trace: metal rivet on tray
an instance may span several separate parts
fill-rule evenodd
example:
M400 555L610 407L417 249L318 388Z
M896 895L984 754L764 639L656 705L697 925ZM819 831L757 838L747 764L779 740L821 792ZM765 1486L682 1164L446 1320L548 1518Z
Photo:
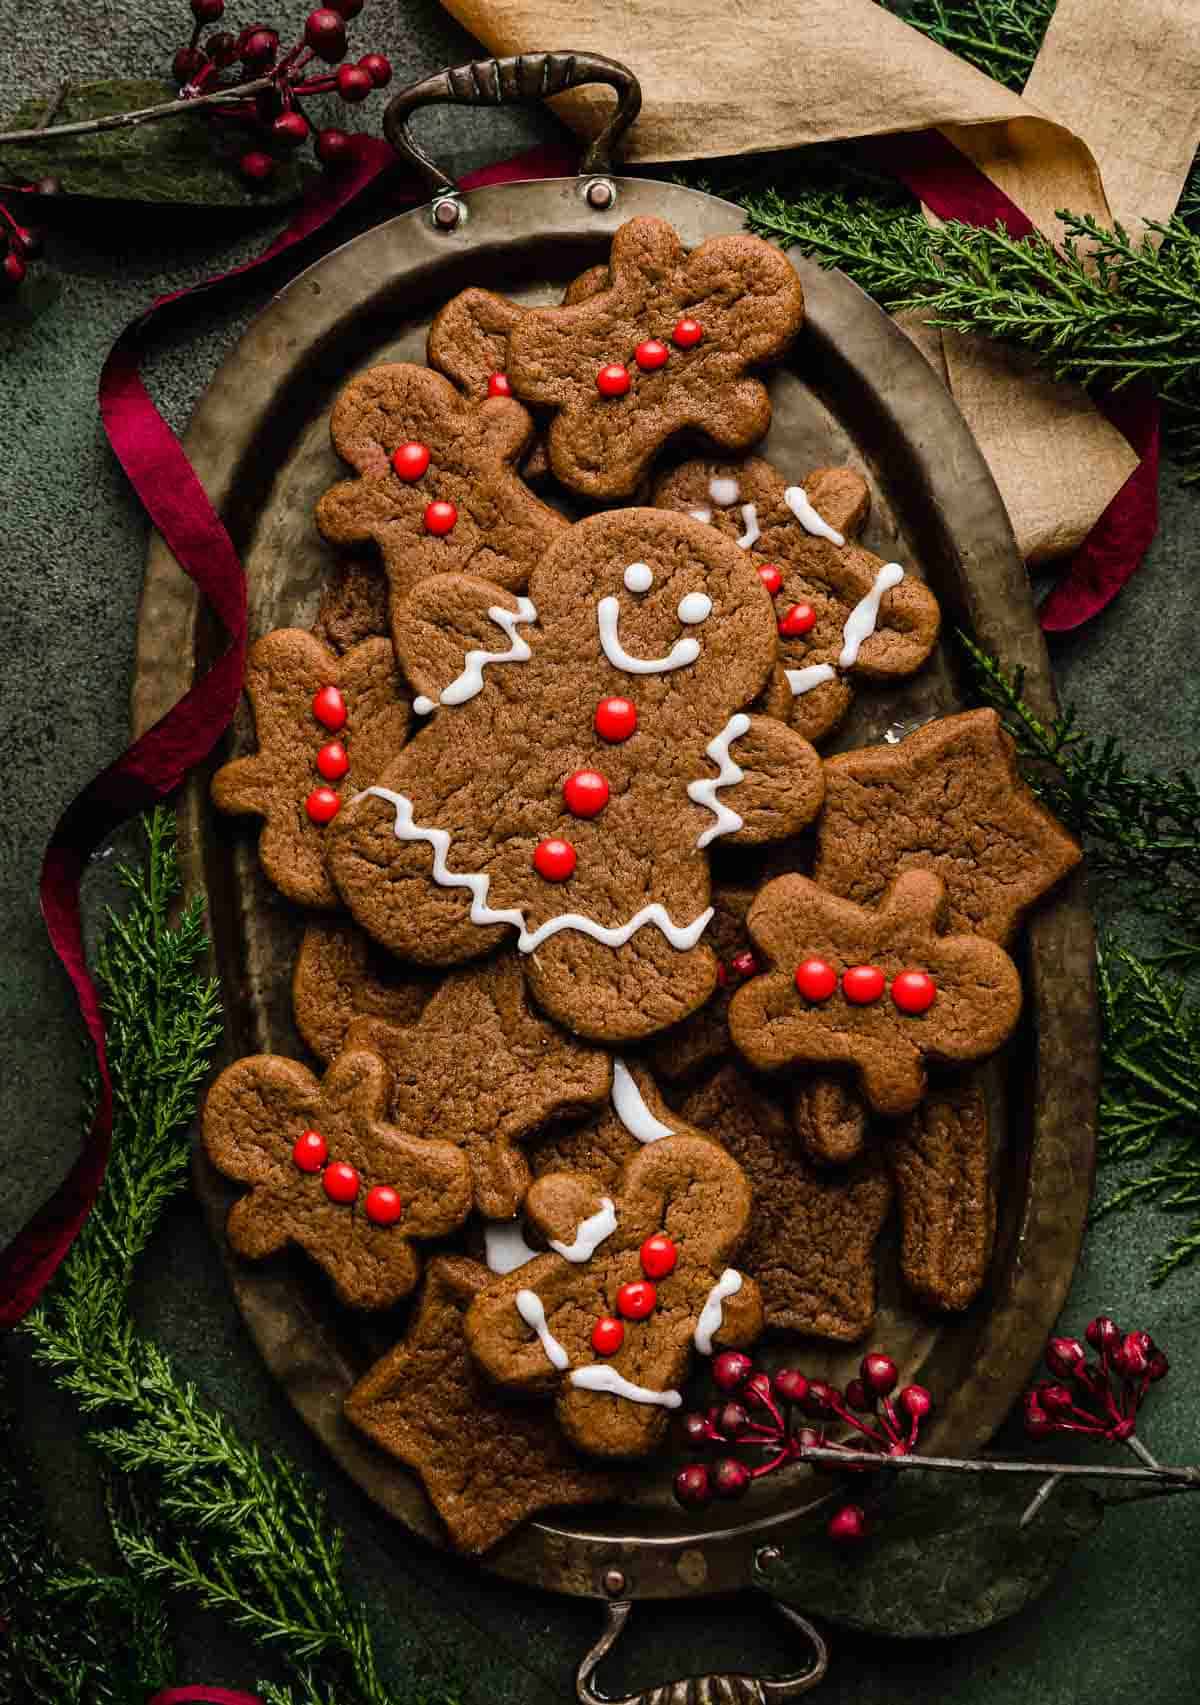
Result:
M760 1572L767 1573L780 1561L782 1553L779 1547L773 1546L765 1546L758 1549L755 1554L755 1564Z
M598 211L608 210L616 201L616 189L611 180L600 178L590 181L585 190L585 198L589 206Z
M463 211L462 203L452 196L444 196L435 201L432 208L432 221L438 229L448 231L454 229L462 219Z
M626 1590L626 1577L619 1569L613 1568L605 1572L602 1582L604 1589L610 1596L616 1597Z

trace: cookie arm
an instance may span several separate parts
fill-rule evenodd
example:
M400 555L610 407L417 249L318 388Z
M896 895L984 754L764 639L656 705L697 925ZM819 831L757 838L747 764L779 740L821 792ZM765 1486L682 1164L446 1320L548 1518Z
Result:
M436 704L449 689L453 694L452 703L462 703L481 688L488 668L522 660L530 655L524 633L535 614L532 604L489 581L465 574L444 574L423 581L399 602L393 613L393 636L403 671L419 697Z
M742 826L726 838L733 844L754 844L782 839L801 830L816 818L824 798L824 776L821 761L811 743L784 723L767 716L752 715L745 733L735 743L732 755L745 777L728 791L728 804L742 819Z

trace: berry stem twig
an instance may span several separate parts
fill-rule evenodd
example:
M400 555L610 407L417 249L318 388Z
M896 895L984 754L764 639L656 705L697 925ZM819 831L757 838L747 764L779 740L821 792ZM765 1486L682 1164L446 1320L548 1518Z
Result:
M158 104L154 106L82 121L75 121L64 124L0 133L0 145L50 141L67 136L133 128L204 108L225 106L242 101L272 86L272 79L268 75L210 93Z
M866 1467L899 1470L911 1469L940 1470L978 1474L1025 1474L1060 1477L1091 1477L1168 1484L1181 1490L1200 1490L1200 1466L1147 1466L1051 1463L990 1458L966 1459L916 1455L882 1456L874 1452L801 1444L795 1453L801 1460L838 1466L859 1465Z

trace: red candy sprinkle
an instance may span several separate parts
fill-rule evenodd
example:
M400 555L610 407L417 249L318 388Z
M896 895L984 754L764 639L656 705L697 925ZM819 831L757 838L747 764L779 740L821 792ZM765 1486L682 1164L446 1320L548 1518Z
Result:
M703 336L703 328L694 318L684 317L677 322L672 333L672 337L677 346L681 348L691 348L700 342Z
M609 1316L598 1318L591 1335L592 1348L599 1354L609 1356L614 1354L620 1349L624 1339L624 1326L620 1320Z
M875 966L861 965L846 969L842 977L842 988L845 999L856 1005L870 1004L878 1000L884 992L886 980L883 972Z
M771 596L777 595L782 586L782 573L775 564L764 564L759 566L758 571L759 576Z
M794 979L797 989L808 1001L819 1002L827 1000L835 991L837 984L837 974L833 967L820 958L811 958L801 963L795 970Z
M346 704L342 694L336 686L329 685L322 688L315 695L312 702L312 712L317 721L331 731L337 731L343 727L347 718Z
M626 394L630 390L631 380L628 370L622 364L612 363L599 368L596 377L596 385L601 395L607 397L617 397Z
M349 758L345 747L340 741L331 741L321 748L316 757L316 766L322 777L329 781L336 781L345 776L349 767Z
M569 842L559 838L550 838L539 843L533 853L533 864L539 875L549 881L559 882L567 880L576 869L577 857L575 850Z
M638 721L636 708L632 702L622 697L609 697L600 701L595 712L594 724L598 735L612 743L619 743L628 739L636 730Z
M428 468L431 458L431 452L427 446L417 441L411 441L400 445L392 454L392 465L397 475L406 482L411 483L421 478Z
M741 978L748 978L757 974L759 970L758 962L754 954L749 950L743 950L734 956L731 962L731 970Z
M574 772L563 784L563 798L568 811L574 816L585 819L596 817L607 803L610 795L609 783L599 771L585 769Z
M655 1308L657 1297L655 1285L645 1280L628 1282L619 1288L616 1300L619 1313L627 1319L636 1320L646 1319Z
M492 373L489 377L487 385L487 393L489 397L511 397L513 393L511 383L506 373L498 371Z
M649 1279L658 1279L664 1277L674 1270L678 1257L675 1243L666 1234L656 1234L645 1240L641 1247L640 1258L643 1271Z
M395 1224L403 1215L403 1205L399 1196L395 1189L386 1185L376 1185L368 1191L364 1204L367 1217L372 1223L381 1226L389 1226Z
M810 632L815 625L817 618L812 606L806 603L798 603L791 606L778 625L778 632L785 637L798 637Z
M302 1172L313 1173L320 1171L328 1157L328 1147L326 1141L318 1131L310 1129L303 1132L293 1146L292 1157L295 1164Z
M307 815L313 823L322 827L332 821L341 809L341 800L335 791L328 787L318 787L310 792L305 803Z
M898 1010L906 1014L917 1015L926 1012L935 1001L937 991L933 980L925 971L910 969L902 972L894 978L891 987L891 997Z
M425 509L423 519L426 530L436 536L445 536L455 527L458 517L458 512L454 504L447 501L436 500L428 504Z
M325 1168L322 1181L325 1192L331 1201L344 1205L354 1201L358 1193L360 1185L359 1176L355 1168L345 1162L336 1162Z
M648 339L639 344L635 351L635 359L639 367L647 371L654 371L664 366L669 357L669 348L661 339Z

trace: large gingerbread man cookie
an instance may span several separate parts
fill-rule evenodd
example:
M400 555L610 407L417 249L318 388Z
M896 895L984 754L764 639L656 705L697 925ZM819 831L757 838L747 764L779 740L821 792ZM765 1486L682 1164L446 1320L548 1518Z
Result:
M777 878L762 889L748 916L748 929L772 967L742 986L729 1007L732 1040L754 1066L770 1070L798 1063L856 1068L866 1100L880 1113L898 1115L915 1109L926 1088L925 1061L966 1062L986 1057L1005 1042L1020 1015L1021 985L1015 965L1001 948L977 936L940 934L946 903L944 884L930 872L912 869L894 879L877 908L868 909L834 896L799 874Z
M532 494L515 470L535 430L529 412L513 399L499 396L478 402L462 397L443 375L411 364L395 363L369 369L350 382L337 398L330 421L334 448L357 474L327 490L317 505L316 518L323 535L337 546L371 541L379 548L393 602L429 575L468 570L507 588L523 589L534 564L569 523Z
M808 474L802 483L791 483L764 459L752 457L740 462L691 460L663 477L655 488L655 505L702 517L749 552L773 595L779 622L782 670L787 689L769 708L811 740L829 733L849 710L853 680L888 681L912 675L929 658L938 637L940 608L927 586L897 563L887 563L855 541L868 513L871 493L863 477L850 467L823 467Z
M331 868L342 896L363 926L394 953L430 965L478 957L515 932L526 976L538 1003L562 1024L591 1039L621 1041L653 1033L699 1007L714 986L717 962L702 938L711 919L708 847L720 836L746 843L784 838L813 819L822 797L821 763L808 742L772 718L745 714L775 666L775 622L769 596L745 555L711 528L664 512L634 509L591 517L569 529L538 566L525 601L469 576L441 576L418 587L394 612L399 655L428 721L377 783L342 812L333 837Z
M387 1308L413 1289L421 1269L412 1241L442 1237L464 1222L472 1202L467 1158L449 1141L420 1139L388 1123L389 1073L381 1060L363 1049L343 1052L321 1082L296 1061L269 1055L245 1057L223 1072L206 1097L202 1126L203 1143L216 1169L251 1188L231 1209L226 1228L232 1247L248 1259L261 1259L294 1242L326 1270L344 1303L361 1308Z
M529 1222L547 1239L551 1250L485 1287L467 1312L466 1329L470 1351L488 1378L510 1391L556 1392L558 1420L569 1440L591 1455L616 1458L642 1457L661 1441L695 1350L710 1355L715 1347L751 1343L762 1328L762 1303L754 1282L727 1265L749 1227L751 1198L745 1173L719 1145L700 1136L669 1136L648 1145L628 1163L611 1194L602 1193L586 1174L548 1173L534 1182L524 1208Z
M508 342L507 374L517 396L555 410L547 439L552 472L569 488L592 499L610 499L631 496L659 448L685 429L695 429L726 449L744 449L765 434L772 414L766 387L747 370L784 354L803 322L803 293L795 270L778 248L745 233L708 239L688 255L674 230L661 219L639 216L620 228L612 241L609 285L584 301L529 311L514 325Z
M327 829L349 796L375 779L407 739L411 705L399 679L390 642L382 637L365 641L339 657L304 629L279 629L259 640L249 654L245 687L253 709L258 751L223 765L212 779L212 800L221 811L264 818L258 849L265 874L282 893L301 906L331 909L339 903L325 863Z

